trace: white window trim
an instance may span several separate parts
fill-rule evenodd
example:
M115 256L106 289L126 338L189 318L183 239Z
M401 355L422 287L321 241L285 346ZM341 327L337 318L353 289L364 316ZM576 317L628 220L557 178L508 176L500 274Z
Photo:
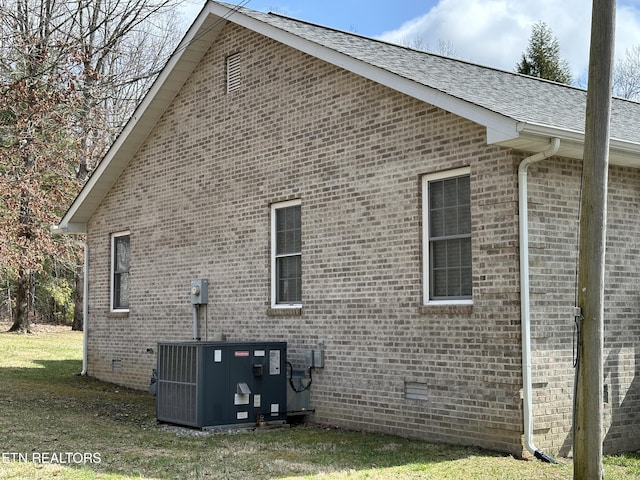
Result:
M275 254L276 250L276 224L275 220L276 216L275 214L276 210L293 206L301 205L301 200L299 199L276 203L271 205L271 308L276 309L283 309L302 308L302 302L288 304L276 303L276 289L277 285L276 274L276 258Z
M466 175L470 174L470 167L463 167L461 168L424 175L422 179L422 195L423 199L422 212L423 234L423 244L422 248L423 252L423 305L427 306L450 305L473 305L473 299L452 299L430 300L429 296L430 286L429 232L429 206L428 183L434 181Z
M115 266L115 239L119 237L124 236L130 235L130 231L122 231L111 234L110 263L110 289L109 302L110 312L116 313L125 312L129 312L129 308L114 308L114 276Z

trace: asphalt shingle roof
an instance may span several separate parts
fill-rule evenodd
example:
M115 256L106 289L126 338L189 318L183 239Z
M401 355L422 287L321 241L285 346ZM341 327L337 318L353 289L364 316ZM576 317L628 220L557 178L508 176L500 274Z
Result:
M585 121L586 90L573 87L424 52L329 28L271 13L264 13L242 8L238 10L243 14L304 39L436 90L520 122L583 133ZM640 144L640 103L614 98L612 106L611 138Z
M206 5L144 99L55 229L69 233L86 233L86 223L135 153L223 27L225 18L243 24L248 18L251 27L301 48L311 54L332 61L336 57L337 63L401 91L410 92L425 101L439 102L442 108L452 108L487 127L487 140L491 129L493 141L520 142L518 135L529 130L529 136L516 147L532 153L546 147L545 139L563 137L570 140L564 153L580 158L587 91L424 52L274 14L264 13L211 1ZM611 139L619 141L617 158L621 165L640 166L637 153L640 149L640 103L614 99L612 109ZM513 130L520 121L520 133Z

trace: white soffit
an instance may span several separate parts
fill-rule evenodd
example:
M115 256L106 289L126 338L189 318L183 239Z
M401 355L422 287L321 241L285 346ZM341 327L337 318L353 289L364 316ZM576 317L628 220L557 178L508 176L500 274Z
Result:
M558 129L540 125L528 124L521 123L518 127L519 137L514 139L496 142L500 145L527 152L536 153L546 150L549 146L549 138L560 138L561 144L556 156L572 158L582 160L584 155L584 133L575 131ZM610 142L609 155L609 164L618 166L640 168L640 144L612 138Z

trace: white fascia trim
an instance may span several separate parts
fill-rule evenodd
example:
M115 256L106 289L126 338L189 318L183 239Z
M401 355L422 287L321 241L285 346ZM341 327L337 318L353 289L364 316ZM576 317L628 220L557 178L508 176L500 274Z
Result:
M50 228L51 233L56 234L69 234L82 235L87 233L86 223L70 223L62 224L57 225L51 225Z
M532 137L540 137L541 143L545 149L548 148L549 141L554 138L559 138L563 144L567 144L584 147L585 137L584 132L567 129L555 128L543 125L533 123L519 122L517 128L518 133L521 137L525 137L529 135ZM615 165L632 166L630 167L640 168L640 143L613 138L610 138L610 163ZM582 154L575 158L582 159Z
M584 144L585 137L584 132L573 130L556 128L538 124L531 123L519 122L517 129L519 134L529 134L543 136L549 138L557 138L582 144ZM635 152L640 153L640 142L632 142L614 138L610 138L610 145L611 149L615 149L627 152Z
M544 150L548 149L549 142L554 138L559 138L564 142L566 141L577 144L584 145L584 133L579 131L568 129L558 128L527 122L519 122L517 128L519 136L523 136L540 137L544 143Z
M464 100L460 99L428 86L415 82L383 69L310 41L238 12L228 15L231 10L217 3L210 3L209 8L213 14L221 16L229 15L228 19L232 22L279 42L392 89L465 118L486 127L489 135L495 141L502 141L518 137L517 121Z

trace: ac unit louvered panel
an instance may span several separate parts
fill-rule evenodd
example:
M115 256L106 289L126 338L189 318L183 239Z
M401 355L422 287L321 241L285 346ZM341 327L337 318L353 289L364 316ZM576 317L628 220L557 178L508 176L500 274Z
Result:
M185 345L165 345L159 345L158 358L158 372L157 415L158 419L168 422L189 425L197 425L197 354L195 346Z

